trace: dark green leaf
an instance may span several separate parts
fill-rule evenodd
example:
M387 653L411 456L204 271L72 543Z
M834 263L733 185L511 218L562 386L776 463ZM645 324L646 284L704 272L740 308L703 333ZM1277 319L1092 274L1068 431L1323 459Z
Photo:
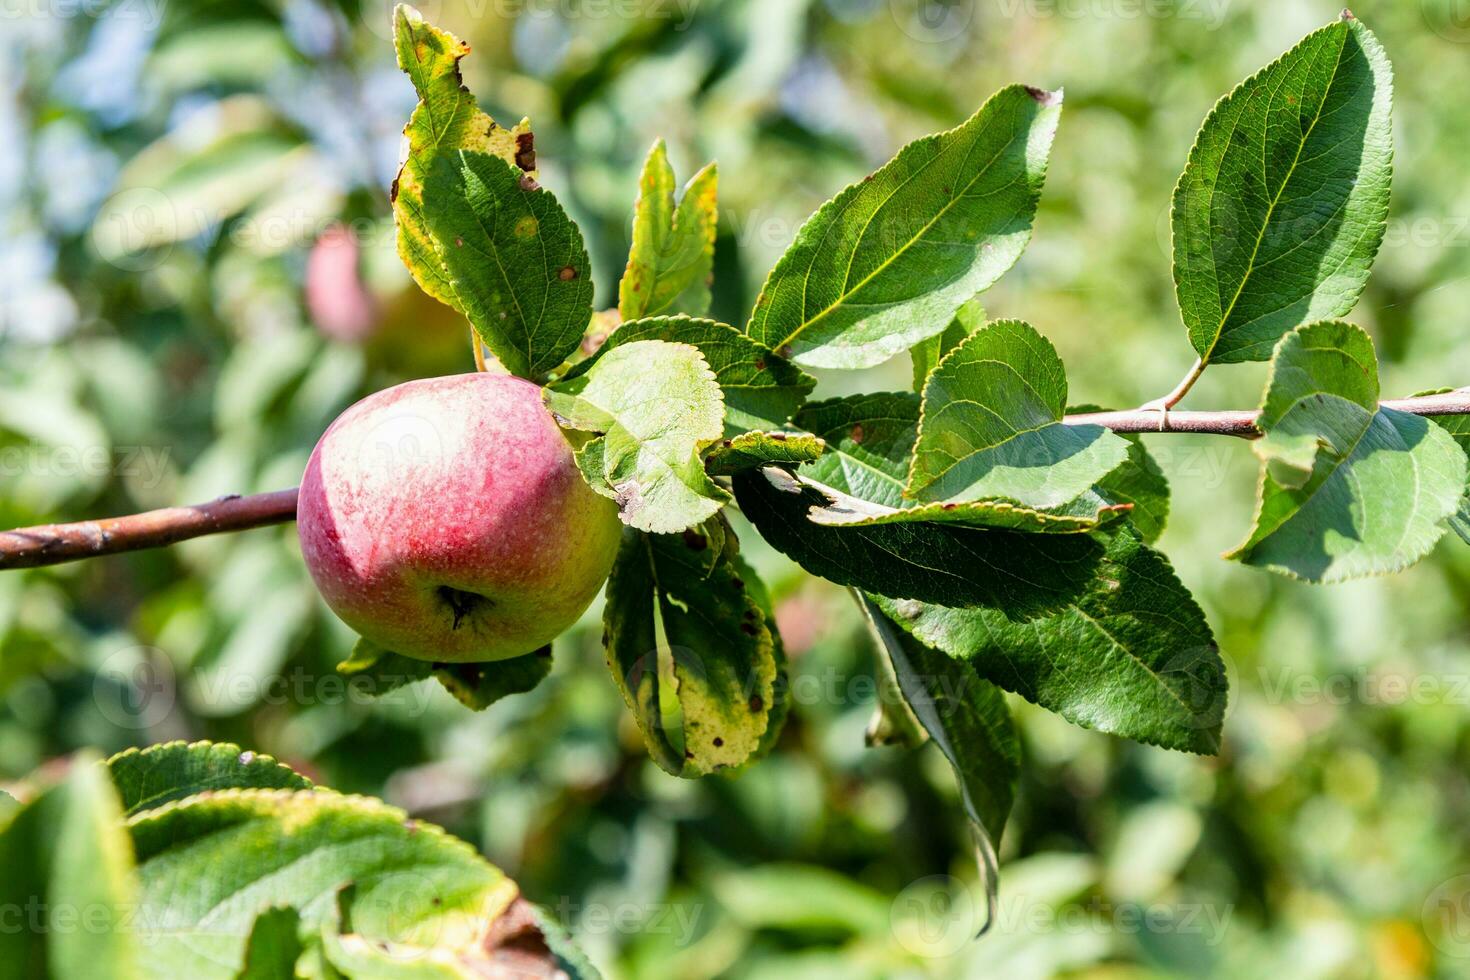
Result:
M437 155L424 186L423 214L459 305L485 344L511 373L534 380L562 364L577 349L591 319L593 288L590 263L580 232L550 192L539 187L511 163L486 153L461 150Z
M746 332L766 346L782 352L789 349L797 363L814 367L857 368L875 365L944 330L961 304L989 286L1014 264L1027 244L1061 107L1061 94L1015 85L999 91L960 127L909 143L888 164L828 202L803 225L790 248L774 266L760 294Z
M296 963L302 952L302 946L298 937L300 918L296 910L289 907L266 909L255 919L247 943L244 968L236 975L237 980L280 980L296 976Z
M474 710L483 710L506 696L528 692L534 688L549 674L552 664L551 649L549 645L536 652L498 661L482 663L444 663L434 665L433 676L461 703Z
M1228 691L1225 672L1204 615L1163 556L1147 547L1130 527L1113 533L1106 554L1087 592L1051 615L1018 625L993 608L957 609L919 602L874 597L883 611L919 640L973 665L981 676L1080 725L1166 747L1208 754L1217 751Z
M1280 336L1300 323L1347 314L1356 303L1384 234L1392 166L1392 77L1388 61L1374 34L1346 12L1342 19L1317 31L1223 98L1205 120L1174 194L1172 217L1176 293L1191 342L1203 361L1234 362L1267 359Z
M1444 532L1444 521L1455 513L1466 488L1466 456L1446 429L1422 417L1379 406L1377 364L1372 341L1361 328L1339 321L1322 321L1292 330L1277 346L1258 426L1266 434L1253 445L1263 464L1256 516L1249 539L1226 557L1317 583L1398 571L1425 555Z
M811 573L843 585L953 606L986 606L1004 610L1007 615L1024 619L1064 605L1082 593L1096 568L1103 549L1087 535L1044 535L928 523L900 523L850 527L824 527L808 519L809 510L829 504L824 494L771 467L735 474L734 487L739 507L767 541Z
M1127 518L1140 533L1146 543L1153 544L1158 540L1167 523L1170 505L1170 490L1167 477L1137 435L1120 435L1128 445L1128 453L1124 463L1105 476L1092 490L1105 503L1131 505ZM1068 414L1083 414L1105 410L1096 405L1078 405L1068 407Z
M969 665L923 645L868 602L863 606L880 641L879 655L888 658L906 703L935 745L939 747L954 770L967 814L992 850L999 841L1013 803L1020 770L1020 752L1017 734L1003 694L993 684L981 679Z

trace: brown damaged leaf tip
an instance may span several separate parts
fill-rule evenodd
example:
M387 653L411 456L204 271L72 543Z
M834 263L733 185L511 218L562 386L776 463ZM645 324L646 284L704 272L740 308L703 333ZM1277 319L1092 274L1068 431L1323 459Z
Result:
M524 171L529 172L534 170L536 165L536 158L534 144L534 136L530 131L516 135L516 151L514 157L515 164Z
M1048 107L1056 105L1060 100L1061 91L1053 92L1041 88L1028 85L1024 87L1028 95L1039 104L1044 107Z

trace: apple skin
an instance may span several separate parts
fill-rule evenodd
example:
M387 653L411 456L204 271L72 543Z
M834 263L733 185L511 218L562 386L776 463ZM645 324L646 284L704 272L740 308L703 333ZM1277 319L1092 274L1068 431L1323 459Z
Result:
M542 402L540 387L516 377L478 373L412 381L374 394L348 408L324 433L307 464L298 501L298 533L307 568L327 604L344 622L374 644L409 657L440 662L496 661L536 651L573 624L594 598L611 570L622 532L614 502L591 491L577 469L570 444Z

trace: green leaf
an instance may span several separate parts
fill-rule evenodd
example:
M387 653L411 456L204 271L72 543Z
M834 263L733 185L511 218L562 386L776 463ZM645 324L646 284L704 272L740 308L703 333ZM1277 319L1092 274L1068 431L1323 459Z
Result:
M1049 616L1018 624L992 608L961 609L874 596L882 611L924 643L971 664L980 676L1082 726L1169 748L1207 754L1217 752L1228 691L1225 671L1204 615L1163 556L1147 547L1135 531L1125 526L1111 536L1105 556L1086 592Z
M399 254L421 288L445 304L464 312L432 237L424 213L424 187L437 156L457 150L468 150L492 154L528 174L536 172L533 139L527 119L508 131L480 110L462 80L459 63L470 47L456 37L425 22L417 9L401 4L394 11L395 49L399 68L408 75L420 100L403 132L407 150L392 190Z
M483 710L506 696L528 692L537 686L550 672L552 664L552 651L549 645L535 652L504 660L485 663L447 663L434 665L433 675L454 697L467 707L477 711Z
M1084 493L1126 459L1127 443L1101 426L1064 424L1067 388L1064 366L1049 342L1022 320L995 321L970 336L936 367L925 384L920 424L905 496L920 500L961 502L1003 497L1034 508L1059 507Z
M592 317L593 286L589 259L580 232L554 197L510 163L489 154L463 150L437 155L424 185L423 214L459 305L485 344L512 374L535 380L563 363L578 347Z
M770 272L745 331L757 340L807 366L841 368L871 367L944 330L963 302L991 285L1016 262L1028 241L1061 106L1061 94L1014 85L999 91L960 127L909 143L888 164L825 204L800 228L794 242Z
M971 667L917 641L865 600L863 609L880 640L880 656L888 657L904 699L934 744L941 750L954 770L967 815L981 834L990 853L999 840L1014 800L1020 769L1020 743L1003 694L993 685L981 679Z
M639 193L634 212L632 245L626 270L619 286L619 312L625 321L671 313L685 313L695 316L706 315L711 301L710 287L717 222L717 168L712 162L703 168L687 183L680 201L675 205L675 176L662 140L658 140L649 151L639 182Z
M1463 451L1470 455L1470 416L1464 415L1434 417L1433 421L1451 435ZM1466 543L1470 543L1470 487L1467 488L1456 511L1448 520L1449 527ZM1440 389L1435 391L1418 393L1423 395L1444 393L1454 389Z
M796 465L818 459L826 446L820 438L804 433L750 431L718 442L705 457L705 469L711 475L729 475L742 470L769 464Z
M921 392L930 373L943 357L986 323L985 310L977 296L963 304L942 333L924 340L910 350L914 392Z
M1190 340L1202 360L1226 363L1267 359L1281 336L1300 323L1347 314L1357 301L1385 232L1392 164L1392 78L1388 60L1374 34L1345 11L1343 19L1317 31L1224 97L1205 120L1174 194L1172 216L1176 294Z
M631 527L655 533L675 533L711 518L730 497L704 471L702 451L723 435L723 403L719 384L699 350L688 344L659 341L637 341L615 347L602 356L588 372L544 392L545 401L565 427L602 434L578 451L578 462L593 489L619 502L620 518Z
M809 520L809 511L829 505L826 495L779 469L769 467L737 473L732 480L739 508L769 543L811 573L841 585L955 606L987 606L1001 609L1011 616L1024 619L1063 606L1087 588L1103 549L1086 534L1038 534L947 525L933 522L894 523L871 526L827 527Z
M382 697L407 684L433 677L456 699L473 710L483 710L503 697L529 691L549 674L551 666L550 647L517 657L493 662L435 663L409 658L383 649L360 637L351 657L337 665L338 672L358 681L362 692L374 697Z
M342 888L354 886L352 931L372 941L435 948L436 955L483 963L484 941L517 896L517 887L464 843L377 801L321 791L229 790L190 799L133 817L130 824L138 857L141 897L136 923L146 976L233 977L244 967L245 950L258 912L282 905L297 909L305 932L321 930Z
M336 664L337 672L359 682L370 696L381 697L408 684L427 679L434 668L430 662L404 656L387 650L359 637L349 658Z
M771 637L776 671L772 684L772 703L769 713L767 726L760 743L752 757L752 761L764 758L776 745L784 728L791 706L788 663L781 635L777 627L773 602L766 584L756 571L737 550L731 558L739 585L760 610Z
M310 789L311 781L269 756L242 750L237 744L175 741L138 749L128 749L107 760L107 767L120 798L123 811L128 816L203 792L235 788L288 789Z
M72 761L64 779L15 812L0 834L0 907L7 910L10 920L0 932L0 962L9 977L51 977L60 980L137 980L156 975L140 968L140 949L128 924L136 911L136 884L132 874L132 850L123 826L120 802L101 763L85 755Z
M869 502L894 508L909 506L902 493L916 436L921 403L917 393L869 393L809 403L799 411L792 422L823 439L828 449L820 459L802 469L803 475L827 486Z
M236 980L278 980L296 976L296 964L303 951L298 935L300 917L297 911L289 907L266 909L259 915L252 926L247 942L244 967L236 976Z
M1466 487L1466 456L1446 430L1424 418L1380 406L1376 356L1371 339L1361 328L1339 321L1322 321L1293 330L1277 345L1258 426L1266 434L1253 445L1263 462L1256 516L1249 539L1226 557L1313 582L1330 582L1400 570L1425 555L1444 532L1443 522L1455 513Z
M698 349L719 381L725 400L725 434L729 437L748 430L778 429L789 420L815 386L815 379L729 325L709 320L679 316L642 319L622 323L593 357L570 368L562 382L570 381L586 373L611 350L636 341L659 340L693 345Z
M643 733L653 759L673 775L692 777L747 763L760 749L777 702L774 684L778 673L773 624L746 587L745 573L736 561L739 542L719 517L699 529L676 535L649 535L628 531L609 580L604 622L609 669ZM670 718L661 687L671 678L678 707L677 718Z

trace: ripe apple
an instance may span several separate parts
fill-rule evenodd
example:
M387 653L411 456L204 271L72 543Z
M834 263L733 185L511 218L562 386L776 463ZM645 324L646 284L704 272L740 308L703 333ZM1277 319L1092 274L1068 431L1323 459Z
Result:
M614 503L591 490L582 479L565 435L542 403L539 387L515 377L478 373L413 381L373 394L347 409L326 431L310 456L298 499L298 531L305 562L325 601L342 620L371 642L405 656L441 662L493 661L536 651L565 630L585 611L611 570L622 530Z

